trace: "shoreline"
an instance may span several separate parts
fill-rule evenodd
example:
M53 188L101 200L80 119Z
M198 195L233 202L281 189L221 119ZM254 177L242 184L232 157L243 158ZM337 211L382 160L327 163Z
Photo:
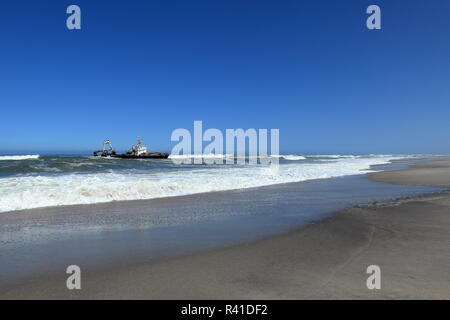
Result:
M441 229L450 228L450 217L442 213L442 207L450 206L450 193L445 192L412 198L381 201L378 205L358 206L341 211L330 217L286 234L271 236L254 242L177 257L137 264L132 266L114 266L106 270L89 272L84 276L85 286L80 292L69 292L64 286L66 274L52 276L27 282L0 290L0 298L101 298L203 299L300 299L317 298L321 299L358 298L381 299L387 298L414 299L426 298L449 299L450 295L447 284L450 276L446 270L450 262L448 246L450 239ZM415 183L422 183L424 175L432 180L446 175L441 171L449 167L448 160L439 160L431 163L419 164L410 169L398 171L385 171L370 174L370 178L379 181L383 179L402 184L406 178L410 184L411 176L422 179ZM383 275L383 290L369 290L365 288L366 275L364 266L369 263L380 264ZM434 266L425 261L431 261L438 252L445 253L436 259L443 261ZM437 180L439 187L450 188L450 183L446 185ZM430 216L423 216L422 211L431 212ZM408 260L411 265L401 272ZM426 246L415 238L425 239ZM431 235L430 228L440 233ZM416 173L425 167L427 172ZM438 246L439 238L443 244Z

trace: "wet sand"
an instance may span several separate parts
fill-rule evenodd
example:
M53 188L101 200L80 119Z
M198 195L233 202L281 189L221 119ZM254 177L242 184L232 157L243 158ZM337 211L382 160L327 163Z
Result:
M316 299L450 299L450 192L410 199L397 200L344 210L329 218L285 235L275 236L247 244L174 258L169 258L126 266L115 266L103 271L86 270L82 275L82 289L78 291L66 290L66 274L50 275L0 289L0 298L18 298L57 299L63 298L86 299ZM391 183L450 187L450 159L432 163L420 164L409 170L376 173L371 175L372 179ZM366 286L366 268L370 265L378 265L381 269L381 290L368 290Z

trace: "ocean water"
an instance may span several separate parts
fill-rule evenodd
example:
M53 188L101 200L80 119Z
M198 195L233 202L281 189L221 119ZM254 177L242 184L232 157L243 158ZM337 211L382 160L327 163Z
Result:
M180 165L168 160L133 160L92 158L87 156L38 156L30 157L24 156L0 160L0 209L5 212L0 215L0 288L20 280L55 273L64 274L68 265L76 264L89 271L108 269L111 265L124 266L251 242L269 236L288 232L324 219L341 209L390 199L405 198L443 191L439 188L395 185L371 181L363 174L371 171L401 169L420 160L418 156L371 155L367 156L332 155L322 156L289 155L281 156L279 171L267 166L235 165ZM77 203L98 203L90 206L57 206ZM125 202L121 200L134 198L150 200ZM192 194L184 197L165 198L179 194ZM29 211L16 211L24 208L37 208ZM217 190L230 191L194 194ZM295 181L307 181L299 183L279 183ZM390 160L405 159L391 164Z
M0 212L67 205L103 203L117 201L160 198L208 192L252 188L285 183L364 174L375 170L370 166L386 164L393 160L418 157L412 155L279 155L279 165L225 164L179 164L179 156L164 160L156 159L130 159L96 158L91 156L45 155L1 155L0 160Z

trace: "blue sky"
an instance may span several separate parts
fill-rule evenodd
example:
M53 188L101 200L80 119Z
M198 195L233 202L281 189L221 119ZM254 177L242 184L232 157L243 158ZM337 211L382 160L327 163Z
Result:
M416 1L392 0L364 0L250 1L244 0L114 1L84 0L24 1L2 1L0 8L0 152L57 151L88 151L98 148L104 138L110 138L118 149L127 149L139 134L152 150L169 151L175 143L170 141L171 131L177 128L192 128L194 120L203 120L204 128L280 128L281 153L450 153L450 17L450 2L446 0ZM71 4L80 5L82 12L82 31L69 31L66 27L66 7ZM382 30L369 31L366 27L366 8L372 4L380 5L382 12Z

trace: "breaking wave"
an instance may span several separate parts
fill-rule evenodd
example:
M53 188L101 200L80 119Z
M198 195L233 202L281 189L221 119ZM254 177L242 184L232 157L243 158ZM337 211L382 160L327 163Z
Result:
M370 166L380 164L385 164L396 157L363 157L359 158L342 158L327 162L295 162L273 166L250 165L237 167L233 166L215 166L190 170L176 170L171 167L154 169L141 172L108 169L107 171L90 173L67 173L55 175L17 176L2 178L0 185L0 212L54 206L98 203L115 201L147 199L185 195L199 193L256 187L277 184L335 177L367 173L371 171Z
M170 155L169 158L170 159L176 160L181 159L219 159L232 158L236 158L234 155L230 154L190 154L192 155L186 154L188 155ZM263 157L268 158L281 158L287 160L305 160L306 158L305 156L297 155L269 155ZM241 156L244 158L250 158L254 157L258 158L260 156Z
M9 161L22 160L37 159L41 156L37 155L8 155L4 156L0 156L0 161Z
M170 154L169 159L200 159L204 158L206 159L210 158L215 159L215 158L220 159L229 157L233 157L233 155L229 154L184 154L182 155L171 155Z
M306 158L306 157L298 155L283 155L280 157L286 160L294 161L301 160L305 160Z

